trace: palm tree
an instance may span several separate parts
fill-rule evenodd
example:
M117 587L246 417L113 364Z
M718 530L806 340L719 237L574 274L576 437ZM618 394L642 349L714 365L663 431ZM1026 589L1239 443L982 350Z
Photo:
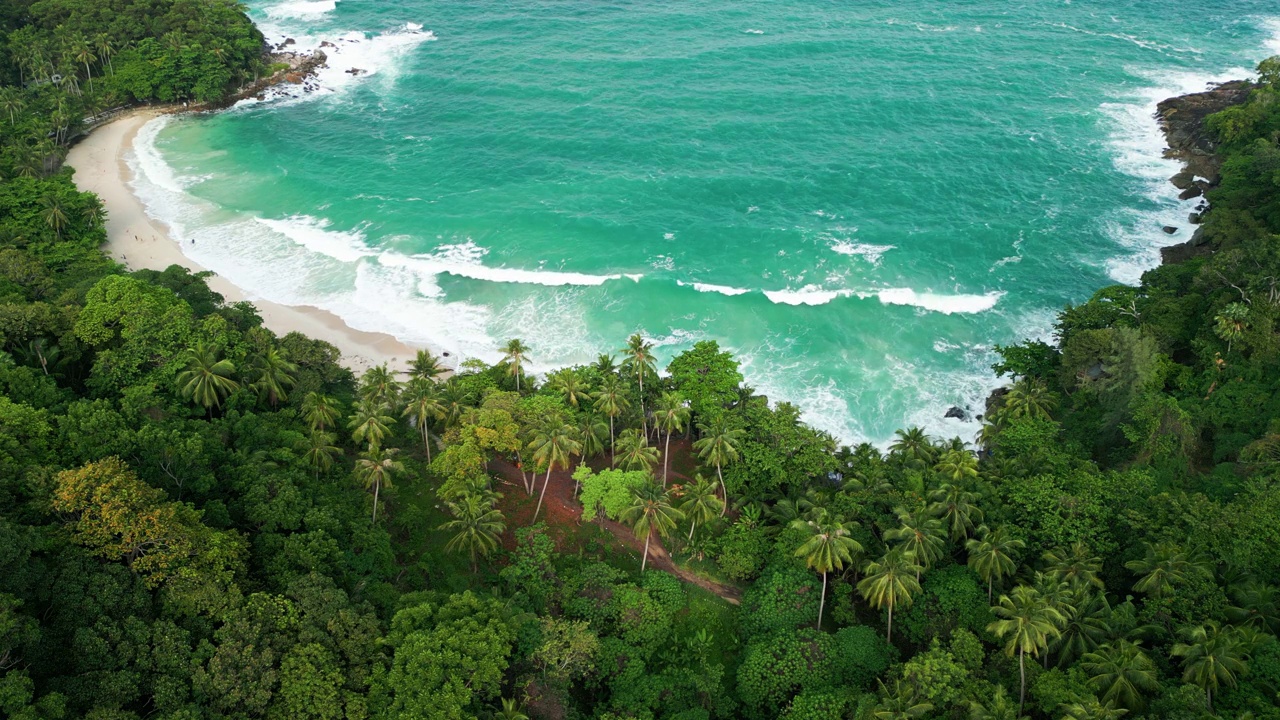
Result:
M690 419L690 411L686 405L684 398L678 393L668 392L661 395L654 410L654 421L657 429L666 433L663 452L663 486L667 486L669 466L669 445L671 437L674 432L683 432Z
M1020 419L1024 418L1044 420L1050 419L1052 410L1057 406L1057 396L1049 390L1044 381L1036 378L1024 377L1013 384L1008 393L1005 394L999 413L1000 422L1009 419Z
M1214 693L1222 686L1235 687L1237 676L1246 671L1247 655L1233 629L1220 627L1215 621L1184 630L1186 642L1174 644L1171 655L1183 658L1183 681L1195 684L1205 690L1208 710L1212 713Z
M596 361L592 366L602 377L615 374L618 368L615 356L600 353Z
M614 465L628 471L641 470L651 473L653 466L658 462L658 449L648 445L647 437L640 430L629 428L621 433L618 439L618 453L615 458Z
M1063 704L1059 706L1063 713L1063 720L1118 720L1129 712L1127 709L1117 708L1110 703L1101 703L1096 696L1091 696L1068 704Z
M739 456L739 446L745 433L742 429L730 427L723 416L716 416L709 425L701 423L697 424L701 437L693 445L693 449L697 452L700 459L715 465L726 508L728 504L727 488L724 482L722 470L724 465L736 461Z
M988 585L989 602L992 598L994 581L1011 576L1016 568L1014 554L1025 547L1025 543L1011 535L1006 527L1002 526L994 530L990 530L984 525L978 529L979 538L967 540L968 564Z
M431 380L418 376L408 384L404 398L406 405L401 415L411 418L420 432L425 449L427 462L431 463L431 440L430 423L443 417L446 409L441 401L440 388Z
M1234 340L1239 339L1248 328L1249 307L1243 303L1235 302L1226 306L1215 318L1214 332L1222 339L1228 341L1228 353L1230 353Z
M529 446L534 452L534 460L541 465L545 464L547 472L531 524L536 521L548 487L550 475L555 467L568 468L570 461L570 457L581 453L581 444L576 438L576 429L571 425L556 419L538 430Z
M887 639L891 643L893 613L896 606L904 604L909 607L913 600L913 596L922 591L918 579L921 568L910 555L899 548L894 548L878 561L870 561L864 570L865 578L856 585L859 592L875 609L888 609Z
M62 201L56 194L48 193L42 197L43 215L46 224L55 231L55 235L60 238L69 221Z
M719 516L723 507L723 502L716 493L716 483L697 474L694 484L683 486L683 500L679 508L691 522L688 540L692 542L695 530L698 525L704 525Z
M966 491L959 484L944 484L929 494L933 502L929 507L929 512L939 518L948 528L951 539L957 542L968 537L975 530L975 523L983 521L984 513L977 503L979 497L978 493Z
M176 377L183 397L196 402L204 407L211 413L213 407L220 407L220 400L238 388L239 384L230 378L236 369L231 361L224 358L219 358L217 349L199 340L195 346L187 350L184 357L184 368Z
M581 373L573 368L565 368L553 374L549 379L549 385L561 395L570 406L577 408L583 403L589 401L591 396Z
M637 378L639 389L642 429L647 436L647 423L644 405L644 378L655 373L655 358L652 352L652 343L647 343L639 333L635 333L628 340L627 347L623 349L625 359L622 364L622 369L633 373Z
M1111 609L1104 594L1093 593L1086 589L1076 589L1070 598L1058 606L1066 619L1059 638L1052 643L1051 647L1057 658L1057 667L1068 668L1077 659L1097 649L1113 632L1109 622Z
M466 388L455 377L450 378L444 385L441 400L444 410L441 420L445 428L452 427L459 423L468 406L469 394Z
M21 93L15 88L4 88L0 90L0 111L4 111L8 113L11 123L11 128L16 124L15 115L25 109L25 102Z
M922 571L931 567L933 563L942 558L945 551L945 537L941 522L921 507L912 512L900 507L896 511L901 527L884 531L884 538L888 541L896 541L901 543L901 547L914 558L919 568L917 575L918 581Z
M936 451L924 430L918 427L913 427L907 430L898 430L894 433L898 438L890 447L891 456L898 458L908 467L923 470L933 464Z
M336 425L341 409L340 404L334 398L312 390L305 396L302 405L302 412L305 419L313 431L325 431L330 427Z
M400 383L395 379L395 375L385 363L367 369L361 378L359 391L360 397L364 400L370 400L381 405L385 405L388 412L392 411L397 407L400 391Z
M611 459L614 453L615 437L614 423L616 418L628 408L629 402L623 393L621 384L616 375L605 375L600 390L595 393L594 409L608 416L609 422Z
M975 701L969 703L971 720L1024 720L1016 706L1009 697L1003 685L997 685L990 701L985 705Z
M341 449L333 444L336 440L335 434L317 430L313 430L306 440L299 443L299 448L303 453L303 458L315 471L317 480L320 473L328 471L333 465L335 458L341 454Z
M509 364L509 373L515 377L516 383L516 389L519 393L521 386L522 367L529 349L520 339L510 339L503 349L504 357Z
M374 494L372 522L376 524L380 487L393 487L392 480L394 473L404 472L404 468L401 463L393 459L398 450L394 448L388 448L384 449L375 444L371 444L368 450L360 455L355 467L357 478L361 480L367 490L372 489Z
M1073 589L1094 588L1101 590L1105 587L1099 575L1102 568L1102 559L1092 554L1084 543L1077 541L1068 548L1058 548L1045 552L1043 558L1046 562L1049 573L1058 579L1068 583Z
M1206 564L1191 558L1178 547L1170 543L1147 543L1146 553L1143 559L1126 562L1125 567L1140 575L1141 579L1133 585L1134 589L1158 599L1173 589L1174 584L1183 584L1194 578L1212 579L1212 572Z
M109 70L113 75L114 71L111 59L116 49L108 33L103 32L95 35L93 43L100 62L105 61L109 65Z
M499 547L499 535L505 530L505 519L502 513L494 507L492 495L476 493L465 493L457 501L444 503L454 519L445 522L437 528L455 533L445 545L445 550L451 552L466 551L469 557L473 574L477 573L477 556L487 556Z
M978 478L978 461L974 455L966 450L951 450L945 451L934 468L935 472L947 479L952 483L959 483L965 480Z
M1246 626L1257 627L1274 635L1280 633L1280 594L1274 586L1252 579L1250 579L1230 589L1235 604L1227 608L1226 614L1231 621Z
M670 504L670 494L654 483L647 482L636 487L634 491L632 504L623 510L620 519L626 524L632 526L636 538L643 538L645 542L644 546L641 571L643 573L647 563L647 557L653 532L665 539L684 517L682 513Z
M1098 693L1101 701L1131 710L1140 709L1143 704L1142 691L1154 691L1159 689L1158 673L1155 664L1140 648L1140 641L1132 642L1123 639L1099 647L1096 651L1085 654L1082 659L1081 668L1088 674L1091 687Z
M250 361L248 375L251 379L249 387L257 391L261 399L265 399L272 408L277 407L278 403L287 400L287 389L296 383L294 375L298 369L297 365L288 360L287 354L284 350L273 347L267 347L264 352L256 356Z
M581 457L596 457L604 451L604 443L608 427L595 412L585 412L579 415L579 423L577 427L582 448Z
M920 696L918 688L912 683L905 683L899 678L895 683L892 691L881 681L877 679L880 689L880 699L871 711L875 720L917 720L928 715L934 708L933 704Z
M420 348L415 357L410 363L408 372L411 380L421 380L433 382L447 369L441 365L441 360L428 350Z
M998 619L988 625L987 630L1002 639L1007 637L1005 652L1010 656L1018 654L1021 686L1020 690L1019 713L1025 703L1026 676L1025 671L1025 656L1029 652L1034 656L1047 647L1049 642L1060 635L1060 626L1066 619L1043 599L1039 592L1029 586L1019 585L1010 594L1001 596L998 603L992 607L992 611Z
M862 553L863 549L860 543L849 536L849 526L843 523L828 519L825 511L819 511L817 520L794 520L790 526L807 533L808 537L795 552L795 556L804 558L808 567L822 574L823 582L816 628L820 629L824 612L828 577L828 573L833 570L843 570L845 563L852 563L854 556Z
M76 61L81 63L85 69L91 93L93 89L92 82L92 77L89 63L96 58L92 48L89 43L85 41L83 37L77 37L72 40L71 51Z
M529 716L523 712L517 700L515 699L502 698L502 709L493 715L494 720L529 720Z
M391 424L395 421L388 413L388 407L384 404L377 402L371 398L360 401L348 424L348 428L353 431L352 437L355 442L366 442L370 449L380 446L385 438L389 436Z

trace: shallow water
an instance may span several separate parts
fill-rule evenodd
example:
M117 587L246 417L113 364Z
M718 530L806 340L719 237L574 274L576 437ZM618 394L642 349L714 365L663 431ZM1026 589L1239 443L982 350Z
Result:
M1113 282L1133 282L1158 260L1158 247L1187 239L1189 206L1166 181L1179 167L1159 157L1163 144L1151 115L1158 100L1246 74L1260 59L1280 50L1274 5L1250 0L1183 2L956 2L768 3L755 0L602 4L577 0L495 3L412 0L285 2L249 2L265 33L307 47L333 42L316 92L243 104L226 113L153 122L136 142L136 188L152 214L199 243L182 249L259 297L332 309L354 326L492 361L506 338L523 337L539 369L590 360L639 330L656 341L662 362L703 338L715 339L741 357L748 382L764 394L800 404L808 421L844 439L884 442L898 426L921 424L937 435L971 435L976 426L941 417L951 404L978 409L991 386L992 345L1049 333L1056 309Z

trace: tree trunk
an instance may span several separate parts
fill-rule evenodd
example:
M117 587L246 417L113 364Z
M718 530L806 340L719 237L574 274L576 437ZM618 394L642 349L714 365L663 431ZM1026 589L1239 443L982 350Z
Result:
M888 616L887 635L886 640L891 643L892 628L893 610L894 606L892 600L889 604Z
M614 417L611 413L610 418L610 450L611 466L616 465L616 456L614 446L615 446L614 425Z
M1019 654L1020 684L1020 694L1019 715L1021 715L1025 699L1025 667L1024 663L1025 655L1025 651L1020 649Z
M668 480L669 452L669 445L671 437L671 432L668 432L664 446L663 457L664 468L663 481L664 490L667 486Z
M644 401L643 394L644 390L643 385L643 367L638 374L639 387L640 393L640 404L642 423L642 430L647 438L647 419L644 408Z
M721 466L718 462L716 466L717 471L717 475L722 488L723 502L721 517L725 517L727 511L728 503L727 488L724 482L722 474Z
M372 523L376 525L376 519L378 504L380 486L380 482L375 482L375 494L373 510L372 517Z
M553 467L550 463L548 469L542 490L539 496L539 500L531 524L535 523L541 508L549 482L550 475Z
M646 536L645 544L643 553L642 562L642 566L641 571L643 575L647 562L647 558L652 531L650 531Z
M989 577L988 584L988 604L990 605L992 601L992 596L993 590L992 591L993 584L992 586L992 581Z
M691 521L691 527L688 538L688 541L691 543L694 532L696 528L696 521Z
M828 574L824 571L823 576L823 582L818 619L815 629L820 631L825 607L825 596L827 589Z
M431 462L430 439L430 434L426 422L422 421L422 432L425 450L428 463L429 465Z

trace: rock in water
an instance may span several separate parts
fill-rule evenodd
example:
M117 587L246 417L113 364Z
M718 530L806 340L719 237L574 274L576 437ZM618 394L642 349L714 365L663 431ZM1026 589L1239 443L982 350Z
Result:
M1162 229L1165 233L1170 235L1175 234L1178 230L1178 228L1174 226L1164 226Z
M968 421L969 419L968 413L963 409L957 406L953 406L948 409L944 416L946 418L952 418L964 421Z

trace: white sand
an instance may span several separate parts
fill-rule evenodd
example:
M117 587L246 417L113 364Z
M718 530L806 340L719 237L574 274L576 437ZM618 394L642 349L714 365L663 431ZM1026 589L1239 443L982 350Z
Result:
M101 198L107 212L107 253L130 269L163 270L176 263L198 273L207 270L184 255L163 224L148 217L141 203L128 186L132 173L124 159L138 130L159 113L144 109L129 113L93 131L70 150L66 162L75 169L74 180L79 189L96 193ZM294 331L335 345L342 352L342 364L358 374L369 367L385 363L395 370L404 370L416 353L415 349L388 334L359 331L349 327L335 314L316 307L283 305L252 297L219 275L208 279L209 286L229 302L252 301L267 327L281 337Z

